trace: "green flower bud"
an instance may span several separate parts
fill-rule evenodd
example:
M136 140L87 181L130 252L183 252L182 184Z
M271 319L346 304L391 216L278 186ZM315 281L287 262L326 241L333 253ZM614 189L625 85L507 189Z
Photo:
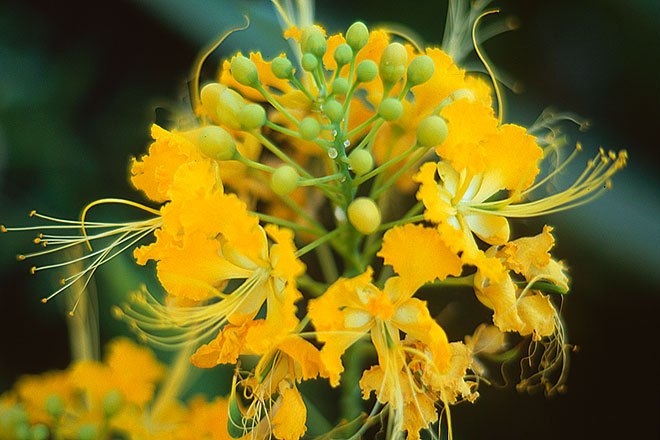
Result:
M314 70L318 65L318 60L316 56L310 53L305 53L302 58L301 62L302 68L306 71L310 72Z
M367 173L373 169L374 161L372 154L368 150L361 149L352 153L349 157L349 165L354 173L359 176Z
M403 108L402 104L398 99L394 98L385 98L380 104L378 109L378 113L381 117L387 121L393 121L401 117L403 112Z
M344 115L343 110L343 105L339 102L333 99L332 99L325 103L323 107L323 111L330 121L335 123L340 122Z
M97 439L97 427L93 424L85 424L79 428L78 433L77 440L93 440Z
M117 414L120 411L123 404L123 396L119 390L113 389L106 394L103 400L103 409L105 414L107 418L110 418Z
M408 56L405 47L399 43L390 43L384 50L381 56L379 67L380 76L383 82L391 84L398 82L402 78L406 68Z
M47 426L43 424L37 424L32 427L30 431L30 440L47 440L50 434L49 430Z
M318 58L322 58L325 53L327 49L327 43L325 38L320 31L317 33L312 33L306 41L306 47L305 52L310 53L314 55Z
M303 28L301 37L300 42L301 48L303 53L314 53L311 49L315 42L314 40L318 41L318 37L324 38L322 31L316 26L311 25ZM311 37L313 41L309 41ZM324 49L323 53L326 51Z
M235 156L236 149L234 141L230 134L223 128L216 126L206 126L199 131L198 139L199 148L204 155L210 158L218 160L228 160Z
M316 119L308 117L301 121L299 128L299 132L302 138L309 141L315 139L319 134L321 130L321 126Z
M345 94L348 91L349 87L348 81L344 78L337 78L333 81L332 86L332 92L336 95L340 96Z
M375 79L378 74L378 68L375 62L371 60L364 60L357 65L356 72L357 81L362 82L369 82Z
M298 186L299 176L296 170L291 166L287 165L283 165L274 172L271 177L271 188L276 194L283 195L291 194Z
M271 63L271 70L276 77L280 79L290 79L293 75L293 66L291 62L285 57L276 57Z
M246 104L246 103L243 97L233 89L226 88L220 95L218 99L218 103L216 107L216 117L219 124L223 125L235 130L239 130L242 128L238 116L240 111Z
M434 64L432 59L427 54L413 59L408 67L407 74L407 81L413 86L424 83L430 79L434 71Z
M441 144L446 139L448 132L448 128L444 119L438 116L429 116L420 122L417 131L417 141L419 145L426 147L432 147Z
M354 22L349 28L346 33L346 40L348 44L352 49L356 53L365 46L368 40L369 36L369 32L367 27L364 23L360 22Z
M353 51L348 44L340 44L335 50L334 54L334 58L338 65L340 67L349 63L350 63L353 57Z
M201 103L210 119L218 124L219 121L217 112L217 108L220 96L227 88L225 85L218 83L211 83L204 86L201 90L200 95Z
M381 225L381 215L379 209L376 204L371 198L361 197L352 201L348 208L348 217L351 224L362 234L367 235L375 231Z
M26 423L22 423L18 425L17 425L14 430L14 437L12 437L16 440L30 440L30 426Z
M64 406L65 404L61 396L57 394L51 394L47 399L45 404L45 408L48 414L57 419L61 416L64 411Z
M239 111L238 118L241 125L244 130L251 130L256 129L261 127L267 122L266 113L264 109L261 105L252 103L246 105Z
M231 62L230 70L233 77L242 85L253 87L257 85L259 81L258 76L257 68L254 62L243 56L235 56Z

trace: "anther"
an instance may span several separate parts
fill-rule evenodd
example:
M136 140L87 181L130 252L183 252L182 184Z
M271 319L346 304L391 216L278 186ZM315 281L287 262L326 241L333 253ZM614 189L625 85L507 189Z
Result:
M36 272L36 266L34 266L30 268L30 272L33 276Z
M36 210L32 210L29 214L30 217L33 217L36 213L37 211Z
M18 254L16 257L18 261L22 261L26 259L25 255L22 254Z
M583 151L583 148L581 143L579 141L576 145L576 150L579 151Z
M0 225L0 232L7 232L7 230L5 226L4 225Z
M45 304L48 302L48 298L42 298L41 301L44 305Z
M616 159L616 155L614 151L613 150L609 150L608 153L608 155L611 160L615 160Z

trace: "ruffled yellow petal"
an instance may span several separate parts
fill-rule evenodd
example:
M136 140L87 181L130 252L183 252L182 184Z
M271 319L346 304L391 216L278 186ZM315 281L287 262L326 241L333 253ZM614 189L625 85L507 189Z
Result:
M401 305L396 311L392 319L393 325L401 330L411 337L427 345L431 353L433 362L440 373L448 367L451 353L447 337L444 331L435 321L430 315L425 302L415 298L411 298Z
M485 179L498 181L500 189L523 190L532 185L539 171L538 164L543 157L543 150L536 144L534 136L529 135L523 127L511 124L501 125L497 133L485 139L483 145L485 156Z
M239 326L229 324L224 327L215 339L208 344L201 345L191 357L191 362L196 366L200 368L211 368L222 363L236 363L238 357L242 352L245 340L245 336L250 327L257 323L254 321L249 321L244 324Z
M518 300L518 314L523 322L523 326L519 332L522 335L532 334L535 340L539 340L543 337L553 335L555 328L555 317L557 313L550 301L549 297L539 294L526 295Z
M464 217L471 231L485 242L491 245L500 245L504 244L509 240L510 234L510 230L508 220L504 217L491 214L476 213L464 215Z
M545 279L552 282L563 289L568 290L568 279L564 271L563 265L551 258L550 251L554 245L555 241L551 233L552 227L545 225L542 233L532 237L524 237L513 241L504 246L498 254L499 257L504 259L505 265L516 272L522 275L529 281L535 278Z
M421 184L417 193L417 199L421 201L425 207L424 215L426 220L436 224L444 222L451 216L455 214L455 210L447 201L440 197L438 190L438 186L435 177L437 166L433 162L428 162L421 165L419 172L412 178Z
M276 277L280 277L285 279L291 281L303 274L305 270L305 266L295 255L296 249L293 241L294 235L290 229L280 228L274 225L267 225L265 228L266 233L277 243L271 247L270 254L271 264L273 268L272 272L272 276Z
M347 349L369 331L368 324L347 328L345 308L349 307L356 309L362 308L367 303L361 301L358 291L362 292L367 289L371 289L370 284L372 271L370 267L365 273L350 279L341 278L328 288L326 292L318 298L309 301L308 314L317 333L317 339L324 343L321 353L321 358L328 372L330 382L333 387L338 385L340 375L344 368L340 358Z
M423 429L427 428L438 419L438 416L434 401L423 393L415 393L415 398L410 402L405 404L403 416L403 425L402 429L407 431L407 440L420 440L419 432Z
M326 70L333 70L333 71L337 68L337 64L334 58L334 53L337 47L342 44L346 43L345 37L341 34L336 34L327 38L327 48L326 52L323 57L323 63Z
M250 328L246 336L246 347L252 352L256 354L264 354L272 350L288 337L291 331L293 331L299 321L296 315L296 307L293 303L302 296L298 290L290 284L286 286L282 292L270 292L267 303L267 316L265 320L261 320Z
M469 175L476 175L482 173L486 168L485 150L483 141L497 133L497 122L492 108L478 101L470 101L464 98L454 102L443 109L440 115L447 121L448 129L448 135L445 141L436 148L436 153L444 160L448 161L458 171L467 170Z
M415 86L412 90L415 98L415 105L420 113L424 113L427 117L435 108L439 104L453 92L465 88L464 78L465 72L457 67L449 56L439 48L426 48L426 54L434 61L434 72L430 79L426 82L420 85Z
M400 406L412 398L412 390L410 386L410 381L407 375L400 369L384 370L380 365L376 365L364 371L359 383L362 393L362 397L365 401L370 398L371 392L374 392L379 402L384 404L389 402L395 410L402 407ZM391 371L388 375L387 371Z
M179 297L197 301L210 298L216 295L218 290L225 286L222 283L229 279L238 278L247 278L251 272L235 265L228 261L220 255L221 244L218 240L206 238L205 234L197 233L190 233L181 247L173 246L167 254L157 263L157 274L160 281L169 294Z
M121 391L126 401L135 403L142 406L153 399L155 385L165 374L165 367L159 362L151 351L144 347L139 346L124 337L111 341L106 358L106 362L112 372L112 380L116 388Z
M475 276L475 293L478 299L486 306L494 311L493 322L501 332L514 331L519 331L523 324L518 314L516 302L516 288L508 274L503 282L495 284L489 284L482 276L479 270Z
M319 350L312 344L299 336L291 335L279 344L278 349L290 356L299 366L302 380L312 379L320 375L326 377L325 367L322 362Z
M133 159L131 167L131 181L136 188L143 191L148 198L157 202L163 202L168 200L168 191L173 181L175 172L184 163L203 159L196 145L190 142L186 138L175 131L170 132L154 124L151 129L151 134L154 141L150 146L148 154L143 156L139 159Z
M284 390L281 405L275 414L272 420L273 434L276 438L283 440L297 440L305 434L306 430L306 419L307 411L301 395L295 387Z
M429 383L433 389L440 392L441 399L444 403L451 404L455 404L459 398L463 398L472 401L478 396L478 393L474 392L471 384L465 381L467 372L472 362L472 357L467 346L460 342L454 342L450 344L451 356L448 369L442 375L429 375Z
M460 258L445 245L435 228L427 228L421 225L408 224L400 227L395 227L387 231L383 238L383 245L377 256L384 258L384 263L392 266L395 272L415 288L435 279L443 280L449 275L459 276L463 267Z

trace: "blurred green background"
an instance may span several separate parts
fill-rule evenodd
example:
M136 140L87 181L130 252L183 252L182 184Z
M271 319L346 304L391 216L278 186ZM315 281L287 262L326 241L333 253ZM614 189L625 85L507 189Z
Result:
M637 1L599 0L536 2L503 0L492 4L519 21L520 28L484 43L484 49L499 69L524 86L524 94L508 94L508 120L529 125L546 106L572 111L592 121L591 131L577 134L587 150L572 172L578 172L597 147L629 150L630 166L614 178L614 190L593 204L542 220L556 227L557 247L554 254L567 262L573 279L572 292L562 305L570 341L581 347L572 360L567 393L547 400L543 395L519 395L512 386L502 390L483 385L477 405L463 404L452 410L455 439L660 438L659 382L657 377L660 306L660 195L658 126L660 94L658 44L660 5L656 0ZM126 181L129 157L142 154L149 142L149 126L154 120L168 117L165 108L182 103L188 71L199 49L226 28L243 22L242 13L250 13L251 29L231 37L213 60L237 50L258 49L272 57L285 48L273 9L267 1L183 0L90 2L48 2L8 0L0 4L0 223L8 225L33 224L26 214L33 209L64 218L76 218L86 202L109 196L143 200ZM15 261L15 254L32 250L31 234L0 235L0 393L10 387L19 375L66 367L70 358L63 303L40 304L39 299L54 289L56 274L28 275L29 263ZM397 22L414 30L428 43L441 42L446 6L446 1L337 1L318 2L315 17L332 33L343 30L358 18L375 28L379 23ZM153 282L153 270L138 269L126 255L102 268L96 278L101 314L101 338L104 342L119 334L129 334L124 325L111 318L108 310L142 282ZM443 302L458 309L475 307L474 295L461 291L447 294ZM543 222L536 220L517 223L516 233L539 233ZM205 388L228 389L212 371L202 378ZM462 338L464 324L446 322L450 339ZM118 209L108 213L121 218L135 213Z

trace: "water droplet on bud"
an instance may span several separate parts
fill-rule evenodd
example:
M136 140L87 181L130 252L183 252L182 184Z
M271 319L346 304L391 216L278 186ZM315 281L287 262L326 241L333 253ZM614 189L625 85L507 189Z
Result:
M336 149L334 148L330 148L328 151L328 155L331 159L335 159L338 155L338 153Z

